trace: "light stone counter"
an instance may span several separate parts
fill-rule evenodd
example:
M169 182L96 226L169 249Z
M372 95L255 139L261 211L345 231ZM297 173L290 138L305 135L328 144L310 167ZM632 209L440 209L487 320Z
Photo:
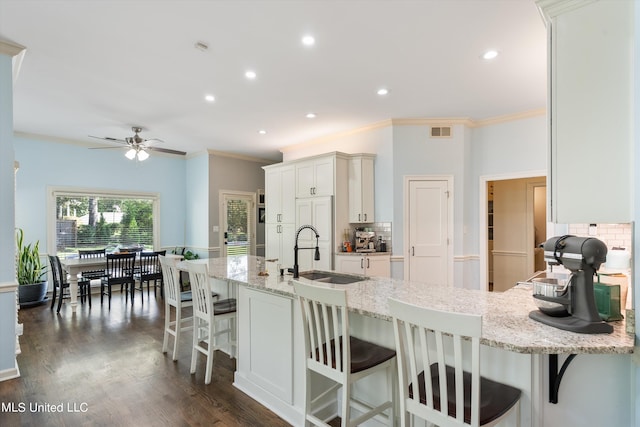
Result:
M338 252L334 255L345 256L378 256L389 255L390 257L391 253L389 252L359 252L354 251L350 252Z
M367 278L363 281L347 285L335 285L310 282L316 285L346 289L349 308L354 312L370 317L390 320L387 301L391 297L410 302L419 306L446 311L479 314L483 316L483 332L481 343L488 346L526 354L633 354L634 342L633 334L626 334L624 321L612 322L615 331L611 334L581 334L565 331L536 322L528 317L529 312L536 309L530 290L517 288L501 293L455 288L384 278ZM251 256L236 256L224 258L213 258L195 262L208 262L210 276L259 290L288 297L294 297L291 275L279 276L274 264L266 262L267 276L258 275L260 262L264 265L263 259Z

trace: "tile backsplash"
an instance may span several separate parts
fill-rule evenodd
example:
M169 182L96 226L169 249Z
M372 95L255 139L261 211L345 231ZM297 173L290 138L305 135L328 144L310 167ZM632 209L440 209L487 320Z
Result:
M358 227L363 227L367 229L370 229L376 233L376 241L379 236L386 242L387 252L392 252L392 222L375 222L375 223L361 224L352 224L351 235L353 239L355 228Z
M632 228L632 224L628 223L623 224L569 224L569 234L570 234L582 237L594 237L600 239L607 245L608 249L612 249L614 247L620 247L632 251L632 236L633 232ZM594 234L590 234L590 228L593 228Z

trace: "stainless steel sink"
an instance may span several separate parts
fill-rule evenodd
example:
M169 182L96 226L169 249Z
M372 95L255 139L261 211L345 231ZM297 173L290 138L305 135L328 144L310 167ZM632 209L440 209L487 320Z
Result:
M348 284L366 280L366 278L361 276L343 274L339 273L315 270L300 272L299 275L301 277L310 280L324 283L339 284Z

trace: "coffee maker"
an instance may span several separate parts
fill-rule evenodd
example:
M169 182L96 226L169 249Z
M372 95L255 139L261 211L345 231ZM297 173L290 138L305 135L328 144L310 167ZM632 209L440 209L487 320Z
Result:
M375 252L375 232L371 231L364 231L356 230L355 235L355 246L356 252Z

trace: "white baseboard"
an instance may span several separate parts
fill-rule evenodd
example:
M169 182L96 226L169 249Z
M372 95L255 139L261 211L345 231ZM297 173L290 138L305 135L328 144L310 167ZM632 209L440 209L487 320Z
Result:
M20 377L20 372L18 367L17 360L16 360L14 368L4 370L0 371L0 382Z

